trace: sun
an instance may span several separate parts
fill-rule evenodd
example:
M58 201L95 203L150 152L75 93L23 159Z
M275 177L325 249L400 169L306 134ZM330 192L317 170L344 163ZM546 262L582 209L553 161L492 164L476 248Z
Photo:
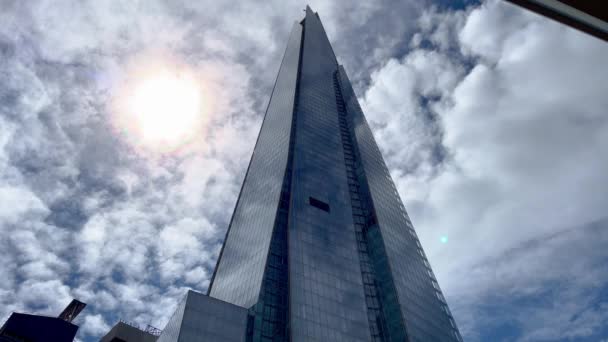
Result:
M189 134L201 113L201 102L200 89L194 80L186 75L179 75L165 71L143 80L135 87L130 103L130 114L141 132L143 139L151 142L166 143L170 145L177 143Z
M206 105L203 96L203 90L195 72L190 69L175 65L155 63L140 69L130 74L121 91L121 99L116 120L117 127L129 141L140 147L162 153L173 151L195 138L200 132L204 122Z

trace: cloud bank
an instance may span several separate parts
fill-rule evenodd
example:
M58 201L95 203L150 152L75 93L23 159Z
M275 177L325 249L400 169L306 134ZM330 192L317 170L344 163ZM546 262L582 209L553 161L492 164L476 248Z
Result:
M608 221L605 209L608 205L608 159L603 151L608 144L607 85L608 70L602 65L608 56L608 47L603 42L504 3L491 1L464 11L441 13L431 8L419 19L420 31L411 39L411 51L402 59L391 59L373 74L371 87L364 92L364 108L372 124L410 214L465 335L472 340L534 340L595 339L604 334L608 315L606 310L607 254L601 252L608 242ZM449 237L448 243L441 243L442 236Z
M4 3L0 19L0 76L0 249L0 269L6 280L0 284L0 318L15 310L55 315L74 297L90 304L78 319L80 340L95 341L120 318L162 328L186 288L205 291L254 143L292 21L300 19L305 3L243 2L237 4L176 1L95 2L41 1ZM496 0L457 9L419 1L373 2L349 5L320 1L310 5L319 12L339 58L349 72L399 190L466 340L596 340L608 336L607 255L601 251L607 246L608 160L602 148L608 145L606 43ZM115 100L131 65L151 56L176 61L197 71L213 99L202 136L169 156L136 148L132 137L114 126Z

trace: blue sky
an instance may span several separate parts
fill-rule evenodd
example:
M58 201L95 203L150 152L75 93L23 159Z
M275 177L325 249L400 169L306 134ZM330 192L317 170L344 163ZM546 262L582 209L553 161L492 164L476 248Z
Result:
M37 1L3 1L0 23L0 231L0 274L0 319L15 311L57 315L73 296L89 304L77 321L81 341L95 341L120 318L162 328L185 289L206 290L255 140L293 20L300 20L306 3L298 1L234 2L202 1ZM600 341L608 339L608 153L608 96L608 44L502 1L441 3L409 0L361 2L309 1L322 19L337 56L348 73L465 341ZM195 138L171 154L139 146L137 138L114 122L132 71L151 60L179 65L201 80L209 104L204 125Z

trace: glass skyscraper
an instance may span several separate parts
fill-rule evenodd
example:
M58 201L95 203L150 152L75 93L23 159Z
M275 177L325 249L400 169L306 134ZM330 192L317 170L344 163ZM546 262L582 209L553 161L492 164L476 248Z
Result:
M307 6L305 19L298 23L294 23L263 122L207 295L190 291L169 322L158 341L462 341L460 335L354 93L345 71L338 63L318 15Z

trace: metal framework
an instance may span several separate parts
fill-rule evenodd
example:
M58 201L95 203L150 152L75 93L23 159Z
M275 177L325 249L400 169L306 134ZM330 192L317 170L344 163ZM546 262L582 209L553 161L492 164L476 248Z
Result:
M608 42L608 3L605 1L591 0L506 0L510 2L547 17L587 33Z
M162 330L155 327L149 324L147 324L144 329L138 324L136 323L131 321L127 321L123 319L120 319L119 322L123 323L137 329L155 336L159 336L162 332Z
M64 320L71 323L86 306L86 304L75 299L73 299L68 305L61 313L58 317L59 318Z

